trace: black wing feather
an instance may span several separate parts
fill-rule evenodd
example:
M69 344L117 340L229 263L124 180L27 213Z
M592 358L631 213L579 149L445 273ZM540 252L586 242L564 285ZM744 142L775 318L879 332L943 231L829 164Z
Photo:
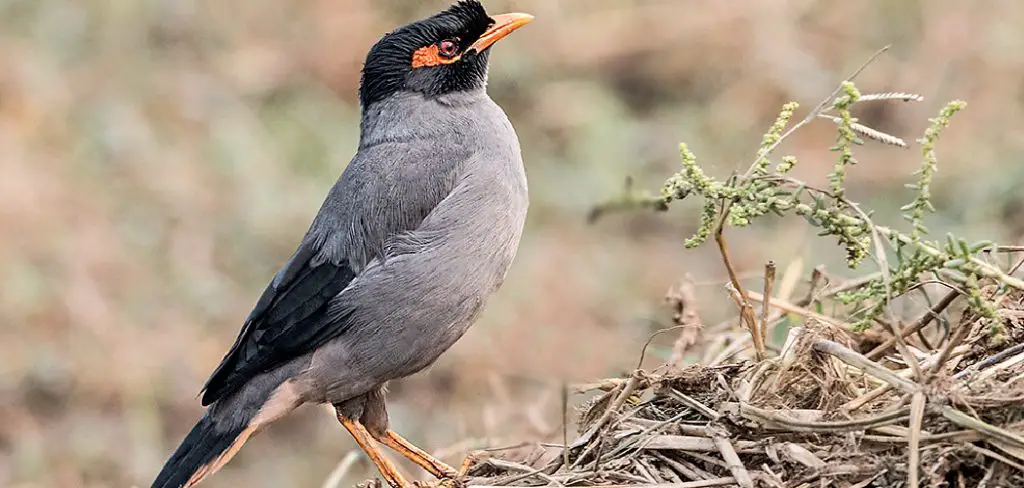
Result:
M234 344L204 386L202 404L206 406L232 393L252 377L318 347L343 332L345 327L345 320L328 320L326 314L330 300L339 294L354 279L355 274L346 261L318 263L314 258L318 252L312 242L305 242L267 287L254 307Z

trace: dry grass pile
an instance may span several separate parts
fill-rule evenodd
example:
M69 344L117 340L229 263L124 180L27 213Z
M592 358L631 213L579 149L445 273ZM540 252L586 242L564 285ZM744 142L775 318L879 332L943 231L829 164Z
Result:
M939 337L931 348L917 326L903 328L906 339L878 342L878 334L856 334L812 318L789 330L788 341L777 357L759 362L752 359L711 365L666 366L652 371L636 370L632 375L578 388L601 392L581 410L578 422L579 435L565 451L554 443L521 447L481 462L471 472L470 486L510 486L662 485L676 488L721 486L772 487L1024 486L1024 295L1014 292L999 299L997 312L1003 335L996 337L993 324L966 311L948 328L927 318L941 316L952 300L941 302L917 322Z

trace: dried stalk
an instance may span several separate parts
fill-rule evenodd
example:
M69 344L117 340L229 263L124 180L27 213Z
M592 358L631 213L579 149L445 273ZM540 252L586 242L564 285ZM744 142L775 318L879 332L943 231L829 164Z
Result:
M902 331L903 337L908 337L926 327L956 300L960 295L958 291L953 291L944 296L943 298L913 324ZM878 346L866 355L870 359L875 360L881 357L890 348L897 344L896 338L894 337L887 340L882 344Z
M875 427L895 424L909 417L910 411L908 407L895 411L853 420L824 422L809 422L791 418L779 412L774 412L747 404L740 403L737 409L739 414L746 419L760 423L765 427L775 426L793 432L823 433L830 432L845 432L863 430Z
M813 343L814 350L832 355L838 358L849 365L856 367L878 379L882 380L905 393L911 394L919 390L918 385L900 377L891 371L872 361L860 354L832 341L820 339Z
M760 325L761 343L766 345L767 341L767 331L769 327L770 298L773 297L773 289L775 280L776 266L773 261L769 261L765 266L765 272L763 290L763 297L769 297L769 300L763 300L762 305Z
M754 488L753 480L743 464L725 433L716 432L713 438L714 442L733 477L741 488Z
M914 393L911 404L910 411L910 415L909 456L908 463L910 486L915 487L920 486L919 478L921 469L920 462L920 447L923 421L926 403L926 398L923 392L919 392Z

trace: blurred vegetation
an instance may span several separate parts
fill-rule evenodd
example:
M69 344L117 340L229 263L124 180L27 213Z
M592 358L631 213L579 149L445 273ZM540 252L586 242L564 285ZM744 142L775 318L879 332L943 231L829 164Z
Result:
M367 49L384 31L442 8L446 1L299 0L222 1L2 0L0 9L0 487L143 487L201 412L195 394L233 339L259 292L293 248L358 144L357 72ZM700 288L704 315L708 321L732 314L720 285L726 279L712 248L684 251L682 243L698 229L692 203L661 215L611 216L590 227L584 218L592 205L620 192L626 175L650 189L678 167L677 142L686 140L694 152L722 157L701 165L718 179L745 168L758 149L740 142L758 140L785 100L813 106L862 60L884 44L894 47L857 80L862 91L915 90L926 100L913 105L870 104L852 110L864 124L909 140L924 132L926 120L951 98L971 103L942 136L942 170L931 181L930 231L1014 243L1024 234L1024 201L1021 197L1024 108L1024 3L1004 1L978 8L968 2L814 1L521 0L485 2L491 11L518 10L534 13L538 20L494 48L490 92L514 122L523 145L533 200L527 230L515 267L479 324L431 371L393 386L393 424L413 440L457 459L465 448L557 435L559 380L591 378L632 366L649 333L669 322L659 298L685 272L714 285ZM309 408L254 439L207 486L318 486L353 444L331 416ZM758 272L768 258L783 263L798 256L842 270L842 259L801 222L777 221L767 228L736 229L729 244L737 270ZM901 185L919 168L920 154L871 143L857 150L863 164L845 180L850 197L872 208L898 208L915 195ZM800 160L791 175L822 187L835 159L820 152L836 128L821 122L786 140L782 150Z

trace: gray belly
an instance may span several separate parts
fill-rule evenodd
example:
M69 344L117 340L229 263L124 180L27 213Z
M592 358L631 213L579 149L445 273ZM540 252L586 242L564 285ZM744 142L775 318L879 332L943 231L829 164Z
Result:
M450 296L438 299L423 313L415 313L417 304L395 304L398 308L385 316L377 323L360 324L327 344L314 353L307 375L313 382L315 393L311 401L336 404L375 390L387 382L414 374L430 366L464 334L480 314L487 297L483 293L468 297Z
M385 246L391 253L385 261L372 263L333 301L329 312L345 324L345 332L315 353L309 371L324 401L339 403L373 390L386 382L413 374L431 365L463 335L480 314L487 299L498 289L515 256L526 213L525 194L514 190L516 186L495 183L473 192L457 191L431 214L417 231Z

